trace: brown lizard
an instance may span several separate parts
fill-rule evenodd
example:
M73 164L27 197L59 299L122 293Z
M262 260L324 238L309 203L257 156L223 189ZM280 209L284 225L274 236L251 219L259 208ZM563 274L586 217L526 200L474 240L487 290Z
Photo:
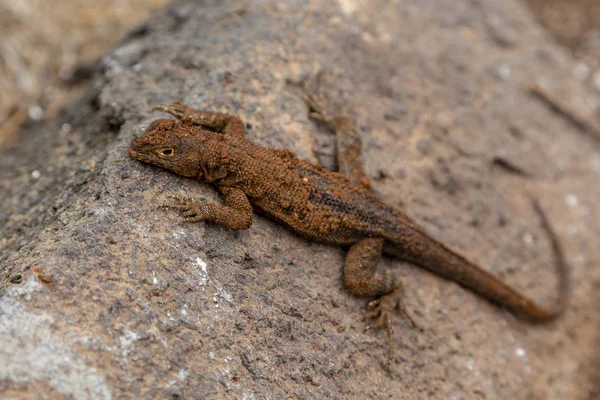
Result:
M129 154L135 159L168 169L182 176L212 183L222 195L224 205L213 204L172 196L174 203L160 206L179 210L187 222L210 221L237 230L249 228L252 224L253 206L297 233L311 240L349 247L343 270L344 285L355 295L378 297L369 304L374 310L366 316L377 320L369 327L385 327L391 336L390 312L398 307L415 326L403 303L404 288L401 281L389 271L377 271L377 265L383 253L413 262L458 283L530 320L543 321L556 317L566 307L568 287L567 270L558 242L538 204L534 205L551 240L561 281L558 304L552 309L544 308L432 237L407 215L381 201L373 191L359 159L361 143L353 121L347 116L328 117L314 94L305 98L311 109L310 117L324 123L336 133L338 162L341 173L332 172L319 165L298 159L291 151L270 149L258 146L246 139L244 123L237 116L209 111L197 111L181 102L159 105L154 109L165 111L180 119L157 119L149 125L142 136L132 141L128 147Z

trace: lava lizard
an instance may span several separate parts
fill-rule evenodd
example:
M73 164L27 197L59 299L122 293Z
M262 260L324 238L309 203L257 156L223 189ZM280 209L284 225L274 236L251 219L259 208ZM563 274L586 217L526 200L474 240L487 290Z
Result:
M322 108L318 96L310 93L304 98L310 108L310 117L325 124L335 132L337 141L337 156L340 173L330 171L319 165L299 159L289 150L275 150L255 145L245 138L245 125L239 117L230 114L195 110L180 101L159 105L154 108L171 114L179 119L159 119L152 122L140 137L129 142L128 152L135 159L171 170L177 174L213 184L222 196L223 206L170 195L173 203L160 206L179 210L187 222L210 221L235 230L248 229L252 224L253 206L293 231L310 240L349 247L343 269L343 278L346 288L355 295L377 297L369 305L373 310L365 317L375 319L370 328L386 327L389 337L391 333L390 313L398 307L412 324L416 325L408 313L403 301L404 289L402 282L389 271L378 271L376 266L384 253L415 263L453 281L529 320L542 321L553 319L566 307L568 287L567 268L556 237L538 204L534 201L534 207L550 237L561 281L558 302L553 308L544 308L432 237L406 214L381 201L373 191L360 162L361 142L352 119L344 115L329 117Z

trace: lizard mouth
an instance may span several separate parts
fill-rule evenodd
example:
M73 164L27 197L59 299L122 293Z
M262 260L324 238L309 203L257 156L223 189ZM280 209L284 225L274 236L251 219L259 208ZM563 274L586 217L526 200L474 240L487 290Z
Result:
M127 149L128 152L131 157L137 160L144 162L148 162L148 158L146 154L143 153L145 152L139 152L138 139L134 139L128 144Z
M129 143L127 147L127 150L131 157L140 160L140 154L136 151L134 150L134 146L133 146L135 141L133 141Z

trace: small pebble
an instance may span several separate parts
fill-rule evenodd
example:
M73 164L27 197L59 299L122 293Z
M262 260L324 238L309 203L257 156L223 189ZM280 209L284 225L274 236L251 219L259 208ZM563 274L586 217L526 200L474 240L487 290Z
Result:
M594 74L592 78L592 83L595 88L596 89L600 91L600 69L594 73Z
M35 170L31 172L31 178L35 180L38 180L41 176L41 174L39 170Z
M435 122L439 127L443 129L447 129L451 127L454 123L454 117L450 111L445 111L438 113L435 117Z
M499 78L503 80L506 80L510 78L512 71L511 66L508 64L502 64L498 67L497 72L498 79Z
M31 120L38 121L42 119L44 115L44 112L41 107L37 106L33 106L28 109L28 115Z
M565 201L567 205L573 207L578 205L578 199L576 195L572 194L569 194L565 197Z
M582 81L588 78L590 74L591 71L589 67L586 63L580 62L581 63L577 63L573 69L573 74L577 79Z
M590 166L593 170L600 170L600 156L596 155L593 155L590 160L589 162Z

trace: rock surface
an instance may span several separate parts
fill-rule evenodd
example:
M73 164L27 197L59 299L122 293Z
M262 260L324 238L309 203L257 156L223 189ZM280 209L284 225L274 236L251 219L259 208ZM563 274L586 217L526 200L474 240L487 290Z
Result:
M569 54L553 42L517 0L371 1L177 1L132 33L102 59L86 96L65 108L59 121L29 125L18 139L1 149L0 285L0 392L2 398L223 398L566 399L591 399L600 394L600 247L600 142L527 92L527 82L540 80L578 88ZM453 284L404 262L385 258L380 267L398 269L406 281L408 305L425 332L414 331L398 314L394 319L394 357L390 373L384 371L388 343L381 332L363 332L364 300L349 295L340 281L344 250L309 242L258 215L250 231L234 232L206 223L183 225L176 214L156 209L170 193L220 201L210 187L133 160L126 154L125 145L156 117L151 106L178 98L198 108L235 112L247 122L249 138L260 145L291 149L303 158L334 166L332 136L308 120L300 83L321 66L327 73L326 87L357 120L363 136L365 166L382 198L410 213L435 236L546 305L554 300L556 282L549 244L528 199L538 197L564 247L574 277L571 308L558 321L540 326L526 323ZM598 100L584 90L588 103Z

